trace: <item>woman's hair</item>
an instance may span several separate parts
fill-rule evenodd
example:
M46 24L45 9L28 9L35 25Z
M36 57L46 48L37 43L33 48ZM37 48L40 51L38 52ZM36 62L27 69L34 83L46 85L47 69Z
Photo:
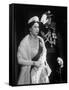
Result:
M38 23L39 25L39 22L36 22L34 21L28 24L28 29L29 29L35 24L33 23Z

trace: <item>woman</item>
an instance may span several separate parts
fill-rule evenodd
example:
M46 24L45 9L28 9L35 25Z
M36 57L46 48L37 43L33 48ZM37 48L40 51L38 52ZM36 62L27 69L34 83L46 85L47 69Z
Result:
M48 75L49 76L51 72L51 70L48 65L46 61L46 50L43 39L39 36L38 37L39 29L39 18L36 16L32 17L31 20L30 18L28 22L30 34L29 34L26 36L25 37L21 42L18 48L17 59L18 57L18 63L22 65L21 70L20 76L18 81L18 85L25 84L29 84L44 83L48 83L49 81Z

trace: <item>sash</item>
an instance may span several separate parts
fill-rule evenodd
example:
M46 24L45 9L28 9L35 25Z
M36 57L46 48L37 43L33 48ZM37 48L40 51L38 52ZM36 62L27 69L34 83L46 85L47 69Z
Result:
M39 38L39 47L37 55L31 60L34 61L38 61L38 59L39 59L41 54L43 50L43 49L40 44L40 43L41 42Z

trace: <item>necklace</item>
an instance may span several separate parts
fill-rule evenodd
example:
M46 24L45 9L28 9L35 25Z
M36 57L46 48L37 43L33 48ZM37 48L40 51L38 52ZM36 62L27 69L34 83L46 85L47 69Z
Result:
M36 49L40 48L39 47L39 40L36 36L36 39L34 36L30 35L29 36L31 48Z

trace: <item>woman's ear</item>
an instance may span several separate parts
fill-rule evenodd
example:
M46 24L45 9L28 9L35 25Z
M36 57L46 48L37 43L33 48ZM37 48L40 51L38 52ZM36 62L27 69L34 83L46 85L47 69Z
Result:
M29 28L30 33L31 32L31 28Z
M32 28L29 28L29 32L32 33Z

